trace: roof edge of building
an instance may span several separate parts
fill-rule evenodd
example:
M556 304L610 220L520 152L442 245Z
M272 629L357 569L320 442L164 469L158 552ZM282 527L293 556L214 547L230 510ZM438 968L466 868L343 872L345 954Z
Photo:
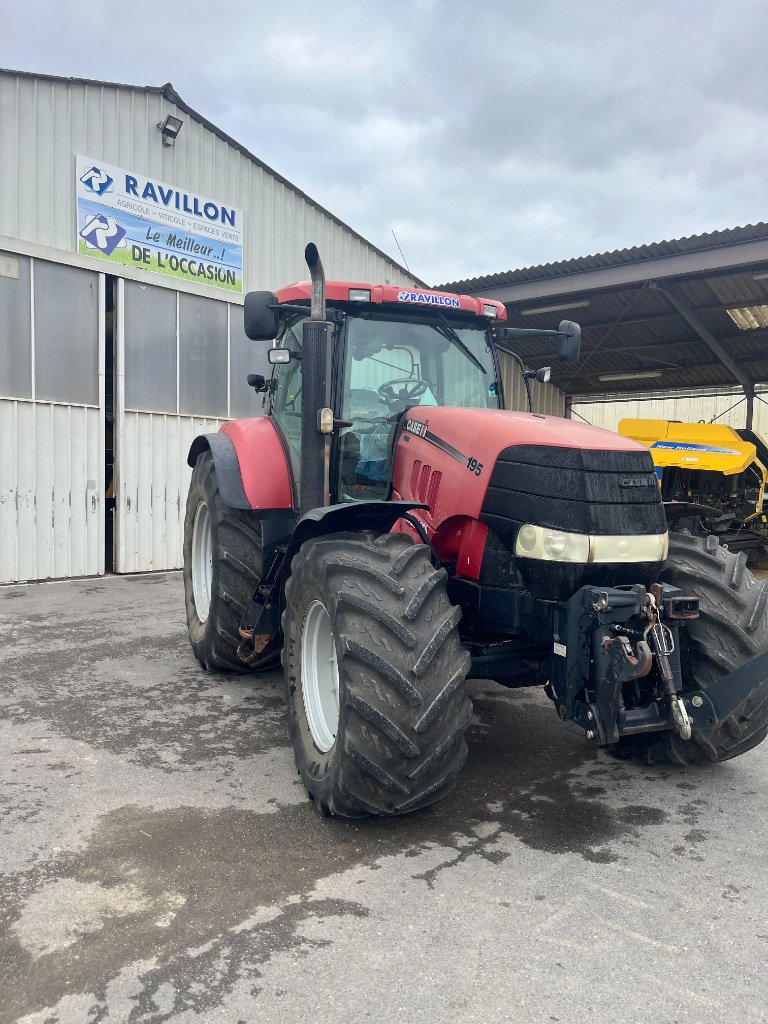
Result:
M478 292L485 288L496 288L509 284L557 279L592 271L647 262L666 256L701 252L768 238L768 221L751 224L635 246L543 264L490 274L434 286L446 290L466 290Z
M333 222L362 242L374 252L415 281L419 287L428 288L427 284L359 233L266 163L183 100L172 84L168 82L161 86L138 85L77 77L72 77L18 70L0 67L0 75L48 81L71 85L82 85L131 90L159 95L194 119L271 176Z

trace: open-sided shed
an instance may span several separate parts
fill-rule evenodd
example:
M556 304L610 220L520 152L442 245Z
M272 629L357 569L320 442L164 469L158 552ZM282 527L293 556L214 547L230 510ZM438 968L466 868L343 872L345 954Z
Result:
M510 326L552 328L562 318L577 320L583 330L582 357L576 366L552 365L552 381L569 402L590 396L739 386L746 396L746 426L752 425L755 385L768 381L768 222L751 225L445 284L441 288L499 299L508 307ZM520 354L534 367L552 362L551 339L533 339L519 343Z

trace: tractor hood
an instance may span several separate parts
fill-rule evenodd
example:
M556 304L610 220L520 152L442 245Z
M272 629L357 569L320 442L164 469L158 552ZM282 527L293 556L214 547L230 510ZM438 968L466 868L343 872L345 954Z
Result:
M397 437L393 473L393 498L427 502L430 512L423 514L428 526L439 533L447 523L467 519L483 523L510 557L516 549L517 534L526 524L549 531L582 535L588 548L624 552L626 574L614 567L608 575L605 566L560 566L515 556L515 562L533 592L558 599L591 581L592 568L619 583L636 581L638 552L661 552L664 546L653 539L666 534L666 521L653 463L648 449L627 437L562 418L506 411L415 406L405 414ZM661 557L641 555L643 561L661 562ZM643 577L651 575L651 565L644 566Z
M608 459L626 466L653 472L653 464L646 447L631 439L606 430L560 417L510 411L418 406L406 411L397 437L393 484L396 491L407 490L413 463L417 461L461 481L466 514L476 517L480 515L490 479L501 455L511 449L535 449L536 461L546 466L562 460L565 452L573 453L564 458L577 463L592 465ZM460 466L466 471L464 477L459 471Z

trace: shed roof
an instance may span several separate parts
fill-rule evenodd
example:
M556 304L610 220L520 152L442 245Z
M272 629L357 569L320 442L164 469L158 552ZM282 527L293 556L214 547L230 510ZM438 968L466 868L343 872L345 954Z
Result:
M449 283L440 287L500 299L508 308L510 326L552 328L562 316L582 323L582 356L577 366L553 366L553 382L567 395L581 395L720 386L768 380L768 223L760 223ZM520 353L535 366L552 360L552 343L546 339L524 339L519 344ZM744 316L741 326L726 311L764 307L766 311Z

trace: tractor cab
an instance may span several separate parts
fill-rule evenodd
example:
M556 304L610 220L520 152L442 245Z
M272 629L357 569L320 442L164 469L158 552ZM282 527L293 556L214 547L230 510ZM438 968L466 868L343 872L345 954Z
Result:
M504 344L514 336L550 334L559 338L561 360L572 363L578 356L580 333L578 325L563 320L558 331L530 331L502 327L508 315L502 302L427 290L344 282L326 282L315 246L309 245L306 255L313 279L289 286L277 292L252 292L245 297L244 330L251 339L274 342L268 356L273 369L271 382L259 378L259 386L268 394L270 416L283 437L302 514L320 506L350 501L386 499L390 490L395 440L407 409L437 407L496 410L504 408L497 350L507 351L518 364L528 388L529 377L547 381L550 369L529 370Z
M330 478L331 501L383 499L390 481L394 438L403 413L409 408L443 406L498 409L500 405L499 372L488 317L469 311L450 317L439 310L409 305L404 309L390 302L348 301L334 303L331 325L331 399L338 443L333 454ZM292 302L280 315L279 332L270 358L276 359L269 391L272 418L282 432L289 450L295 480L301 480L301 420L307 411L304 396L304 327L311 317ZM328 290L370 294L373 289L341 284ZM493 304L494 319L504 313Z

